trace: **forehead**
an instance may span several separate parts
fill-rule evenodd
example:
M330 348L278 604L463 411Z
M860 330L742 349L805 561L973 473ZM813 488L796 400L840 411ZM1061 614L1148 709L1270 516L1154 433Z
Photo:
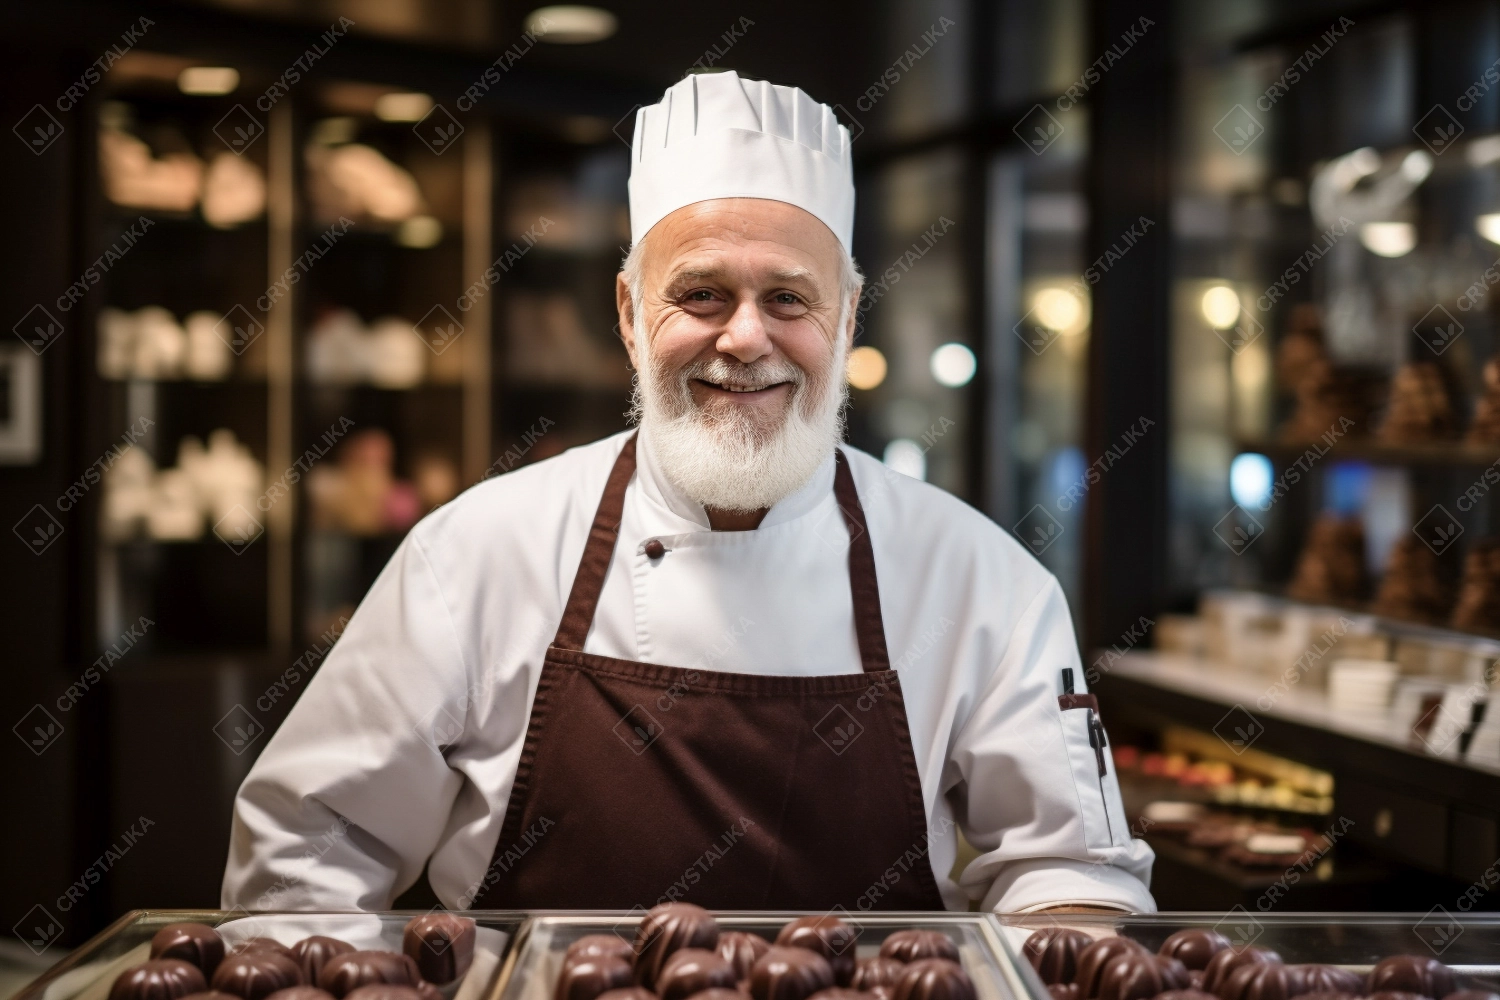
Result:
M723 275L799 277L808 280L837 280L843 252L836 238L823 222L804 210L785 203L763 199L737 198L702 202L680 208L652 227L645 248L645 267L664 280L679 275Z

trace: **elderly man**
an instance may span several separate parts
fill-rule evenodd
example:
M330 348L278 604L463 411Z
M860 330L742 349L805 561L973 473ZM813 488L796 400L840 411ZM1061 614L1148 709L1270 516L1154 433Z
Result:
M1129 833L1097 705L1088 693L1060 586L1006 532L958 500L839 443L860 278L850 254L854 199L848 131L803 92L725 73L686 78L638 115L629 181L633 244L616 285L621 331L636 371L635 429L480 484L426 518L407 537L238 793L223 903L253 908L384 908L424 870L442 902L456 908L632 908L677 899L715 908L888 909L1097 907L1149 911L1150 849ZM960 830L979 856L954 874Z

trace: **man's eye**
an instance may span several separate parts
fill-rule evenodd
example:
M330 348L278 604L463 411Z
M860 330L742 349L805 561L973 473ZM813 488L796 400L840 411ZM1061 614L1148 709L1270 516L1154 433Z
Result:
M700 302L711 301L713 297L713 293L705 289L701 289L690 292L687 296L687 300Z
M777 304L786 305L794 305L798 304L799 300L795 294L783 292L775 296L775 300Z

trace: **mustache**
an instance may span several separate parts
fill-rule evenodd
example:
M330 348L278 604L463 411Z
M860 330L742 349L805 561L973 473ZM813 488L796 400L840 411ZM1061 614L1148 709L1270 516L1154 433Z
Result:
M674 374L679 386L685 388L691 380L698 380L720 384L759 387L786 382L800 388L808 382L808 375L803 369L785 358L765 359L744 363L720 356L697 360L677 370Z

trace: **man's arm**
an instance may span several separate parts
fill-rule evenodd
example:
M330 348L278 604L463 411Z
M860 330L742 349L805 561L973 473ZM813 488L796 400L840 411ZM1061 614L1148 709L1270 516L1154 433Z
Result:
M416 880L441 835L462 782L439 749L458 740L464 726L470 686L461 641L423 549L414 533L407 537L375 583L282 727L270 740L241 787L235 803L230 850L222 891L223 906L252 909L383 909Z
M1088 694L1066 602L1055 579L1050 577L1019 619L996 671L955 741L951 759L960 774L950 795L964 835L982 853L967 868L959 882L989 910L1018 911L1057 907L1152 911L1156 908L1147 888L1154 854L1126 828L1114 768L1087 697L1059 700L1064 691L1063 670L1070 670L1074 695Z

